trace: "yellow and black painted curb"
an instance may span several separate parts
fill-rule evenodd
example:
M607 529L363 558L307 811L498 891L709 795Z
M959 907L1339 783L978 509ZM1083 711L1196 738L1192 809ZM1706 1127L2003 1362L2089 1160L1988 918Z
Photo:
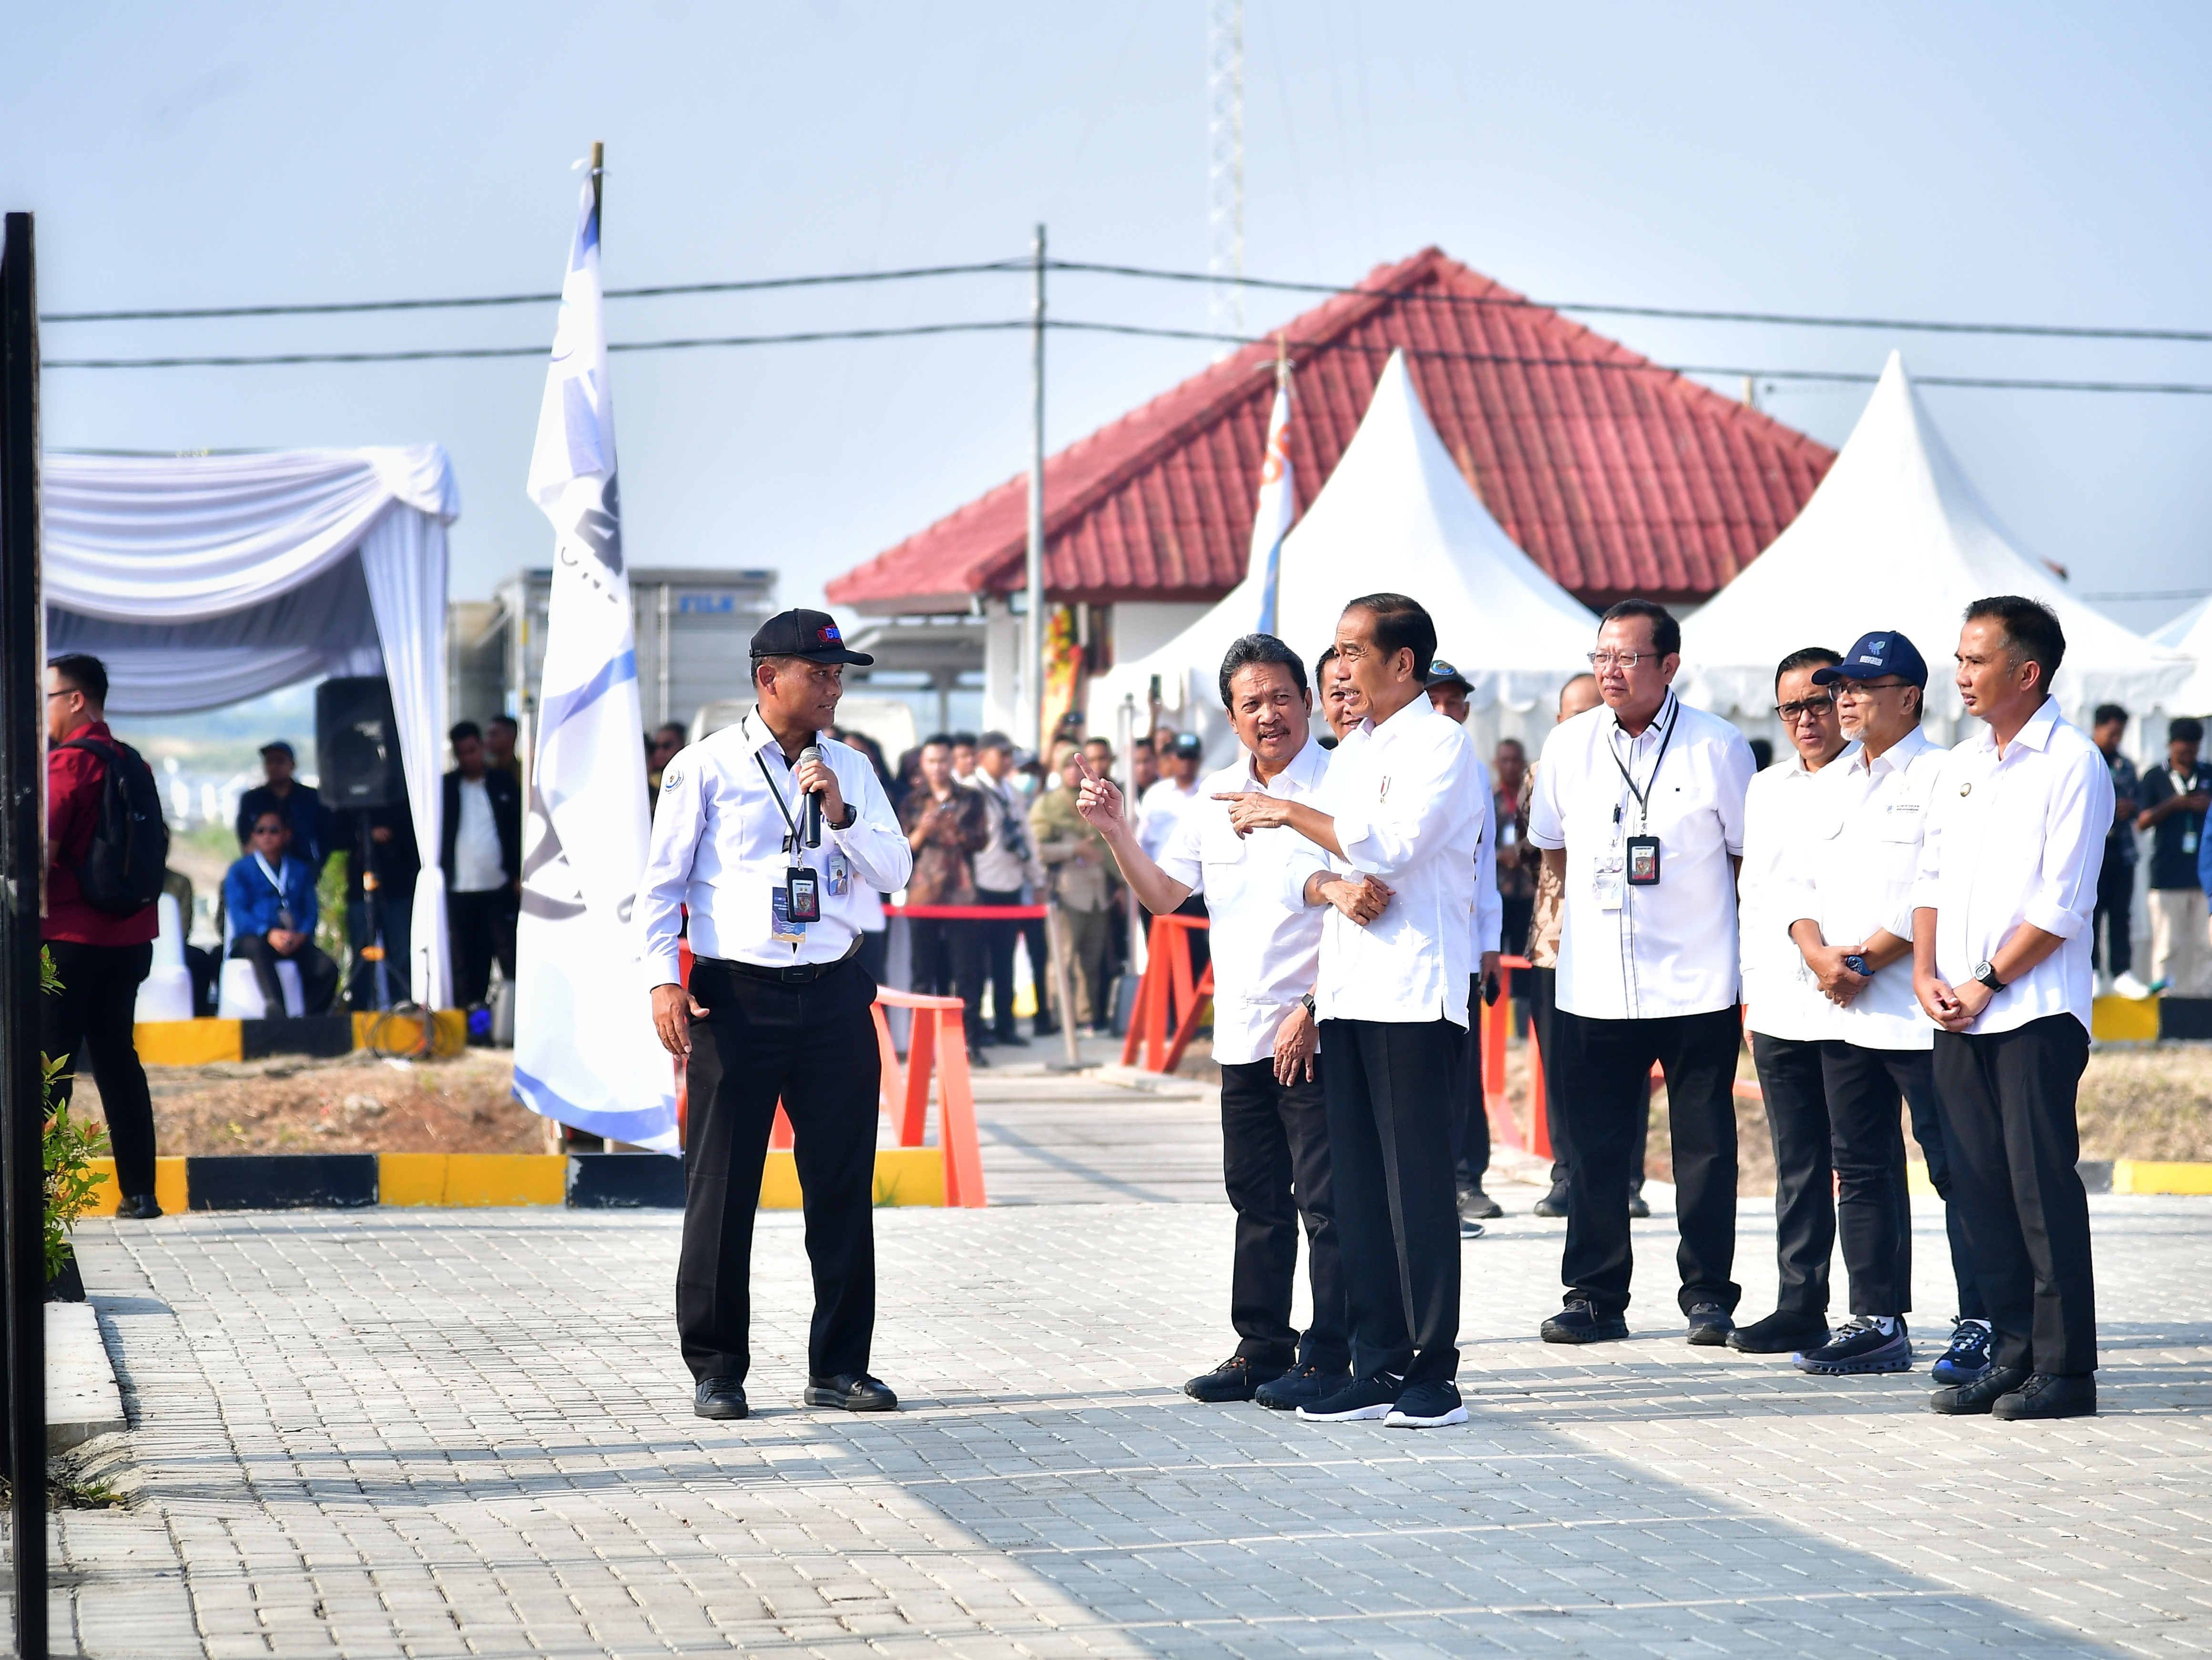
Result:
M354 1208L373 1207L565 1207L575 1208L681 1208L684 1200L684 1166L679 1159L652 1153L572 1154L322 1153L212 1155L157 1158L155 1198L164 1212ZM943 1154L935 1147L878 1149L873 1200L878 1207L944 1205ZM788 1151L768 1153L759 1204L763 1209L797 1209L802 1201L793 1158ZM93 1163L105 1180L88 1215L112 1215L119 1202L112 1159Z

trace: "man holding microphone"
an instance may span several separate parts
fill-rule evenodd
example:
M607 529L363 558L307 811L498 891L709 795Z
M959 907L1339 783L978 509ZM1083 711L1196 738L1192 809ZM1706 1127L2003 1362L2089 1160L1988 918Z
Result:
M1291 837L1239 836L1226 806L1249 793L1287 801L1310 801L1327 774L1330 757L1310 739L1312 699L1302 661L1275 636L1250 635L1233 643L1220 669L1219 690L1244 754L1237 763L1203 781L1155 861L1132 828L1122 792L1086 764L1077 809L1103 836L1133 893L1152 913L1170 914L1197 893L1207 900L1215 979L1213 1056L1220 1067L1225 1189L1237 1214L1231 1316L1240 1341L1232 1357L1184 1384L1186 1394L1206 1402L1253 1399L1277 1410L1294 1409L1339 1391L1350 1382L1346 1292L1332 1199L1328 1135L1312 998L1324 915L1285 903L1282 891ZM1302 1337L1290 1324L1300 1216L1305 1226L1314 1322ZM1350 916L1372 920L1388 893L1367 881L1335 880L1328 897Z
M817 736L834 724L844 665L873 661L848 649L828 614L796 609L770 618L751 639L751 675L758 705L741 721L680 751L665 771L638 906L655 1024L665 1047L685 1062L690 1109L685 1219L678 1272L677 1321L700 1417L742 1420L748 1413L750 1250L768 1139L779 1099L791 1118L816 1296L805 1402L860 1412L895 1410L896 1395L868 1371L875 1301L872 1192L881 1063L870 1012L877 986L857 962L866 894L906 887L913 855L866 755ZM687 908L694 964L688 991L678 977L678 943Z

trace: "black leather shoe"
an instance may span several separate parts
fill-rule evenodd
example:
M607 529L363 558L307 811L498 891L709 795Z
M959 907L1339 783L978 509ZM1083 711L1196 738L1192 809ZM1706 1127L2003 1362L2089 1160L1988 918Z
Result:
M1554 1189L1532 1207L1532 1215L1550 1219L1562 1219L1567 1215L1567 1196L1564 1189Z
M736 1379L711 1377L699 1381L695 1390L695 1416L718 1420L741 1420L749 1416L749 1408L741 1382Z
M1826 1341L1827 1334L1824 1315L1806 1315L1778 1310L1760 1320L1735 1329L1727 1335L1727 1347L1746 1353L1790 1353L1816 1347Z
M1717 1347L1724 1345L1735 1329L1735 1323L1729 1311L1717 1304L1707 1302L1696 1304L1688 1311L1686 1341L1690 1346Z
M1652 1215L1649 1204L1640 1191L1632 1191L1627 1200L1627 1207L1630 1217L1635 1219L1647 1219Z
M1589 1302L1577 1298L1567 1299L1560 1312L1544 1322L1539 1332L1543 1341L1549 1343L1583 1344L1625 1339L1629 1334L1623 1315L1601 1318L1596 1316Z
M2008 1420L2067 1418L2095 1415L2097 1409L2094 1374L2059 1375L2034 1373L2017 1389L1994 1401L1990 1412L1994 1418Z
M1207 1402L1239 1402L1252 1399L1258 1387L1284 1376L1287 1369L1279 1365L1260 1362L1242 1355L1234 1355L1211 1371L1188 1379L1183 1386L1185 1394L1196 1400Z
M1462 1221L1480 1221L1501 1218L1504 1214L1502 1207L1478 1185L1460 1189L1457 1197L1458 1214Z
M1030 1040L1012 1031L995 1032L994 1040L999 1046L1029 1047Z
M806 1405L861 1412L890 1412L897 1409L897 1396L889 1387L871 1375L864 1373L817 1377L810 1375L804 1398Z
M1991 1365L1970 1383L1934 1391L1929 1399L1929 1410L1942 1415L1972 1415L1990 1414L1997 1400L2027 1383L2031 1376L2027 1367Z
M152 1194L142 1194L126 1197L118 1207L117 1213L118 1218L128 1219L152 1220L165 1214Z

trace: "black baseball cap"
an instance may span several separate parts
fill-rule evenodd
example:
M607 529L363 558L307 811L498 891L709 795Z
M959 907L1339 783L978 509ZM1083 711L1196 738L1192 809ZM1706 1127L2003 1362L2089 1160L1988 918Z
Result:
M288 741L276 740L261 746L258 753L264 757L273 752L280 752L289 760L296 761L296 756L293 747Z
M1425 690L1455 684L1471 695L1474 689L1468 678L1450 663L1440 659L1433 659L1425 683Z
M830 614L812 610L792 609L770 617L752 636L749 650L752 658L793 657L817 663L834 663L871 666L875 660L871 655L852 652L844 644L841 631Z
M1863 635L1845 654L1842 665L1816 668L1810 676L1814 684L1826 686L1839 679L1866 681L1892 674L1924 690L1929 679L1929 668L1918 650L1908 638L1893 631Z
M1196 734L1185 733L1177 735L1171 746L1171 752L1178 757L1197 757L1202 755L1203 745L1200 739Z

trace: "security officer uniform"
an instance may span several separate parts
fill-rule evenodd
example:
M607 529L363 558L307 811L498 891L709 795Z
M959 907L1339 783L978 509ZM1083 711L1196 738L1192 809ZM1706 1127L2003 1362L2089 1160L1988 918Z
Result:
M665 769L640 902L648 986L675 985L684 912L695 959L689 986L687 1202L678 1278L678 1327L703 1417L743 1417L749 1349L750 1246L767 1144L779 1099L792 1121L816 1300L809 1344L808 1404L889 1411L896 1397L868 1373L874 1310L872 1184L881 1065L870 1011L878 988L856 959L867 897L907 885L912 854L868 758L860 751L813 733L774 733L757 708L738 722L684 748ZM872 659L847 649L830 617L796 610L773 617L752 637L751 656L867 666ZM796 750L815 743L846 805L841 823L823 813L817 845L807 845L806 799L795 785ZM804 921L812 897L819 916Z

